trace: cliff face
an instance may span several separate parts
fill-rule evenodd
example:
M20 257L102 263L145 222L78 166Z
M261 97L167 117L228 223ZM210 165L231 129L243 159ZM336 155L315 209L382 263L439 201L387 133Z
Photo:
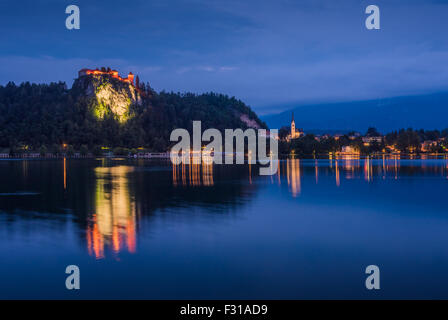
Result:
M79 90L79 92L92 100L89 103L91 111L99 120L103 119L108 115L112 115L115 119L121 123L123 123L130 119L132 116L131 105L142 105L142 99L139 93L133 85L127 82L124 82L107 75L85 75L75 80L73 87L74 90Z

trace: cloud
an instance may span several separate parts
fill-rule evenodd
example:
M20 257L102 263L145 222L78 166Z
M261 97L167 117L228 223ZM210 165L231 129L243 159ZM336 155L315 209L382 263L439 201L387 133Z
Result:
M215 71L215 68L210 66L201 66L197 68L198 70L202 71L211 72Z
M142 81L149 81L156 90L204 92L212 91L224 93L241 99L261 112L280 112L284 103L286 109L292 102L299 103L354 100L429 92L448 89L448 50L433 50L423 47L401 47L391 52L377 53L356 57L320 59L311 63L293 65L279 61L260 67L258 63L246 64L239 66L178 66L168 67L139 65L119 59L92 60L88 59L60 59L52 57L41 57L37 58L17 56L0 57L0 80L3 84L9 81L21 82L25 81L36 82L66 81L70 86L79 69L86 67L94 67L109 66L124 74L130 71L138 75ZM268 110L270 105L277 105L275 109Z
M82 5L82 27L79 33L67 33L63 28L53 32L57 37L48 37L39 26L28 26L20 9L22 5L16 4L16 15L22 15L23 20L17 20L15 15L4 16L5 34L0 45L0 83L29 81L34 82L66 81L70 86L80 68L110 66L125 74L130 71L138 75L142 81L149 81L156 90L205 92L210 91L221 92L241 99L249 104L257 111L276 112L293 103L303 103L350 100L429 92L448 89L448 39L445 32L448 28L448 8L445 2L417 0L379 0L375 2L381 9L381 31L369 31L364 27L365 7L371 2L362 0L333 1L325 0L193 0L136 1L126 5L118 1L106 5L80 0ZM61 22L39 7L35 6L35 17L42 17L50 31ZM119 23L114 22L122 16Z
M229 71L234 71L238 69L237 67L224 66L220 66L222 67L219 67L219 71L224 71L222 72Z

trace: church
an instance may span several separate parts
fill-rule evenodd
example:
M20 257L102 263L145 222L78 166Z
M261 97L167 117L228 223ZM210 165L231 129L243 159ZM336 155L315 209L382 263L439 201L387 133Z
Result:
M303 130L301 129L297 129L295 123L294 118L294 114L292 111L292 117L291 124L290 128L291 128L290 134L286 137L287 142L288 141L302 137L304 134Z

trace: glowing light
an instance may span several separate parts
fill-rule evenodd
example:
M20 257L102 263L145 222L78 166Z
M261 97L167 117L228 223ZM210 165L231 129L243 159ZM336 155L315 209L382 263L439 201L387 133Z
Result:
M128 180L127 175L133 171L133 167L123 166L115 167L103 167L95 168L96 184L95 212L87 228L86 235L88 249L89 253L99 259L104 258L105 247L110 246L113 252L117 254L125 248L124 243L126 243L127 250L131 253L136 252L136 212L135 203L130 194L128 187ZM111 185L111 188L106 188L106 185Z
M290 185L292 196L295 197L301 193L301 177L300 164L300 160L298 159L288 159L287 162L287 177L288 185Z
M340 175L339 170L338 161L336 158L335 164L336 174L335 172L336 178L336 184L339 188L340 184Z
M172 173L173 185L176 186L180 183L184 186L187 186L187 173L188 175L188 185L193 186L214 186L213 171L213 164L211 156L210 159L205 159L200 163L194 163L190 160L190 164L186 165L185 162L178 164L172 163Z
M67 186L67 173L66 169L67 171L66 164L66 159L64 156L63 162L63 166L64 170L63 174L64 178L64 190L66 190Z

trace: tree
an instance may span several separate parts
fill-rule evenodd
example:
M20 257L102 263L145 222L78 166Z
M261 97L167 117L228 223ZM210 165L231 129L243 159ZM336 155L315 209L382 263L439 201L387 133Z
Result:
M290 133L290 128L285 126L284 126L280 128L278 134L279 139L282 140L286 139L286 138Z
M66 156L67 155L69 157L73 157L75 152L74 151L74 147L71 145L70 144L67 148Z
M81 156L86 156L88 153L88 147L86 145L82 145L80 149L80 152Z
M369 137L374 137L381 136L381 135L377 130L377 129L373 127L369 127L366 133L366 136Z
M397 147L400 151L405 152L412 152L418 150L420 145L420 140L418 134L412 128L406 129L408 130L401 129L398 134L397 141Z
M103 155L103 151L101 147L97 145L98 146L94 146L92 152L94 156L101 156Z
M44 145L42 145L39 150L40 155L43 157L46 155L47 151L48 151L46 146Z

